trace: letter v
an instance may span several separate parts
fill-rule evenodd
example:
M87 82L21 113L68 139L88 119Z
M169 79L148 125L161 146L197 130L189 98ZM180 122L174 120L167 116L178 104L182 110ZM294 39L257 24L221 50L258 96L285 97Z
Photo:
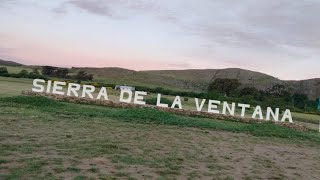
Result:
M195 100L197 111L201 111L203 107L206 100L207 99L202 99L200 106L199 105L199 99L197 98L195 98Z

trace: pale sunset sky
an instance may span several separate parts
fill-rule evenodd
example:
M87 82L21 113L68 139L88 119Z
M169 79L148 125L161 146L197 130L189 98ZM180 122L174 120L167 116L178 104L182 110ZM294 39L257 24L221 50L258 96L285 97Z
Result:
M99 67L119 67L137 70L172 69L203 69L242 68L266 73L284 80L295 80L315 78L320 78L320 0L136 0L132 1L128 0L0 0L0 59L10 60L29 65L49 65L70 67L74 66Z

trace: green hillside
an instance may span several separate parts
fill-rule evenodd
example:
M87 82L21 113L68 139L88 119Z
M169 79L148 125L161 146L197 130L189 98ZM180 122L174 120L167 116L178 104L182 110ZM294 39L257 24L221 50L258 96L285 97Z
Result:
M179 70L167 70L145 71L136 71L119 68L72 68L71 72L75 73L81 70L94 74L95 78L95 81L109 83L118 84L139 85L151 87L159 87L168 88L176 90L201 92L207 90L209 84L218 78L225 79L238 79L242 86L243 87L254 87L260 90L265 90L277 84L281 84L295 92L306 94L311 99L315 99L319 97L320 93L320 79L314 79L298 81L284 81L266 74L258 72L236 68L222 69L201 69Z
M114 67L95 68L87 67L74 67L69 69L70 75L73 75L80 71L84 71L88 73L92 73L94 76L94 81L113 84L125 84L135 86L146 86L151 88L160 87L174 90L187 91L194 91L199 92L207 90L209 84L216 79L238 79L242 85L242 87L254 87L260 90L265 90L277 84L281 84L285 86L289 89L294 92L306 94L310 99L314 100L320 96L320 78L300 81L284 81L266 74L258 72L236 68L220 69L200 69L178 70L165 70L143 71L137 71ZM11 73L17 73L23 69L30 71L32 67L40 67L38 66L23 66L6 66ZM10 61L2 61L6 63ZM11 62L14 64L19 64L17 63Z

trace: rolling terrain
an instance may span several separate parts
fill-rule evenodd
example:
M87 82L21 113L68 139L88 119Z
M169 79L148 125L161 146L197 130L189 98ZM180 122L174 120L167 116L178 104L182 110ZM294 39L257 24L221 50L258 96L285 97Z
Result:
M168 88L175 90L192 91L205 91L210 83L211 82L218 78L237 79L242 83L242 87L254 87L260 90L265 90L276 84L281 84L285 86L294 93L304 93L311 99L317 99L320 95L320 78L297 81L285 81L263 73L247 70L237 68L219 69L199 69L177 70L163 70L141 71L137 71L114 67L93 68L91 67L72 67L70 70L70 74L75 74L80 71L85 71L94 75L94 81L115 84L125 84L135 86L159 87ZM23 68L27 68L31 69L37 66L26 66L10 61L6 61L0 60L0 66L15 66L19 65L19 69Z
M238 79L243 86L239 88L248 87L254 87L260 90L265 90L276 84L281 84L285 86L294 93L304 93L311 99L317 99L320 95L320 78L297 81L284 81L269 75L258 72L236 68L220 69L201 69L179 70L165 70L143 71L136 71L119 68L72 68L71 72L75 73L81 70L83 70L94 74L96 81L106 81L110 83L117 83L133 85L142 85L154 87L160 87L190 91L202 91L206 90L209 84L216 79L220 78L225 79Z
M276 125L270 122L256 123L249 123L211 118L183 116L161 111L151 108L115 108L90 104L81 104L55 100L42 97L20 95L22 90L29 91L32 87L32 79L5 77L0 77L0 179L125 179L275 179L319 179L319 149L320 143L318 129L319 116L295 112L293 115L295 122L310 124L310 130L305 132ZM98 81L114 81L151 85L158 87L164 85L181 88L171 82L188 82L197 83L197 79L203 83L207 83L218 77L222 76L221 72L216 72L214 77L209 77L214 70L193 70L166 72L150 71L140 72L117 68L84 68L83 70L94 73ZM110 100L117 101L120 92L111 89L108 93ZM27 66L7 66L9 71L18 70L13 68L32 68ZM230 77L242 77L242 69L238 73L230 74ZM265 76L254 76L261 81ZM187 104L193 107L192 101L188 101ZM71 73L76 73L77 69L73 68ZM167 96L168 100L174 97Z

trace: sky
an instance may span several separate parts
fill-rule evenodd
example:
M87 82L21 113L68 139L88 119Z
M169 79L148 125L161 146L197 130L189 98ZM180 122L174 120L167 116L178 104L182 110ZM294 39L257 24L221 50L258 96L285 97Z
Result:
M320 0L191 0L64 0L0 0L0 59L11 60L30 65L48 65L68 67L119 67L137 70L178 69L207 69L240 68L262 72L284 80L297 80L315 78L320 78Z

